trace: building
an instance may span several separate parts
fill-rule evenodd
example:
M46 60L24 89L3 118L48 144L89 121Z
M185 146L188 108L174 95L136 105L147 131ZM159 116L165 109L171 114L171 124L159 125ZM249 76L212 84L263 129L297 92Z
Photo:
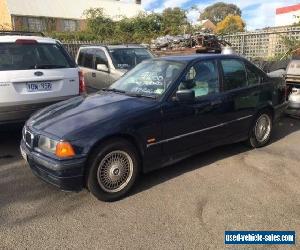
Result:
M300 22L300 4L296 4L298 5L294 5L280 8L276 9L276 26L283 26L292 25Z
M199 24L203 30L208 30L212 32L215 31L216 27L217 26L208 19L204 19L206 20L201 20L200 19Z
M0 0L0 29L36 31L46 31L51 30L64 32L82 30L85 26L85 22L84 11L90 8L102 8L105 14L115 20L119 19L122 17L134 17L143 11L141 4L141 0L137 0L132 3L121 2L117 0L37 0Z

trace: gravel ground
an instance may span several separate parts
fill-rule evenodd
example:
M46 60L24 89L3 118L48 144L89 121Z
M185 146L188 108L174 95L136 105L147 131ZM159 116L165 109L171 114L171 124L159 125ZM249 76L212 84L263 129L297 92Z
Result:
M224 230L295 230L299 241L300 221L300 120L285 118L275 128L273 139L270 145L262 149L250 150L243 143L221 147L188 159L179 163L143 176L128 198L112 203L104 203L97 200L85 190L79 193L64 193L36 178L21 158L18 150L21 128L3 128L0 136L0 249L168 249L300 249L299 243L294 246L224 246Z

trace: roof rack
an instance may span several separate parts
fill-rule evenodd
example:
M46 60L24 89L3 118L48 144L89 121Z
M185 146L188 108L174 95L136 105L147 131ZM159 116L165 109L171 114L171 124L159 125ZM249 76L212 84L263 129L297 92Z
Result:
M14 31L0 30L0 35L20 35L35 36L40 36L45 37L44 33L40 32L36 32L22 31Z

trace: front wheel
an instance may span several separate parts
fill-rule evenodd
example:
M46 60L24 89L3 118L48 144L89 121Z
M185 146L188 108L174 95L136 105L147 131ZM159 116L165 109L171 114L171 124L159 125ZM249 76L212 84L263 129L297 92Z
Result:
M100 200L105 201L114 201L119 199L126 195L137 179L139 171L139 159L135 147L125 140L121 139L109 141L95 149L94 153L89 161L91 166L87 180L87 186L91 193Z
M249 143L251 147L256 148L262 147L268 144L270 140L272 132L273 127L272 116L269 112L265 111L259 114L256 118L251 128L249 137L248 142Z

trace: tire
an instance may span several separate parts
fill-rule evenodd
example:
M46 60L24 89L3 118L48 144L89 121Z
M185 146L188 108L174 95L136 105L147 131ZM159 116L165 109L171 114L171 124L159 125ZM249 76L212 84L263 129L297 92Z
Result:
M90 158L89 163L90 168L87 177L87 187L92 194L101 201L115 201L120 199L126 195L135 183L139 175L140 169L140 162L136 148L132 144L125 140L120 138L121 139L116 139L110 140L99 146L94 150Z
M271 136L273 128L273 118L271 114L268 110L259 113L256 117L252 125L249 133L248 144L249 145L253 148L258 148L266 146L269 143Z

